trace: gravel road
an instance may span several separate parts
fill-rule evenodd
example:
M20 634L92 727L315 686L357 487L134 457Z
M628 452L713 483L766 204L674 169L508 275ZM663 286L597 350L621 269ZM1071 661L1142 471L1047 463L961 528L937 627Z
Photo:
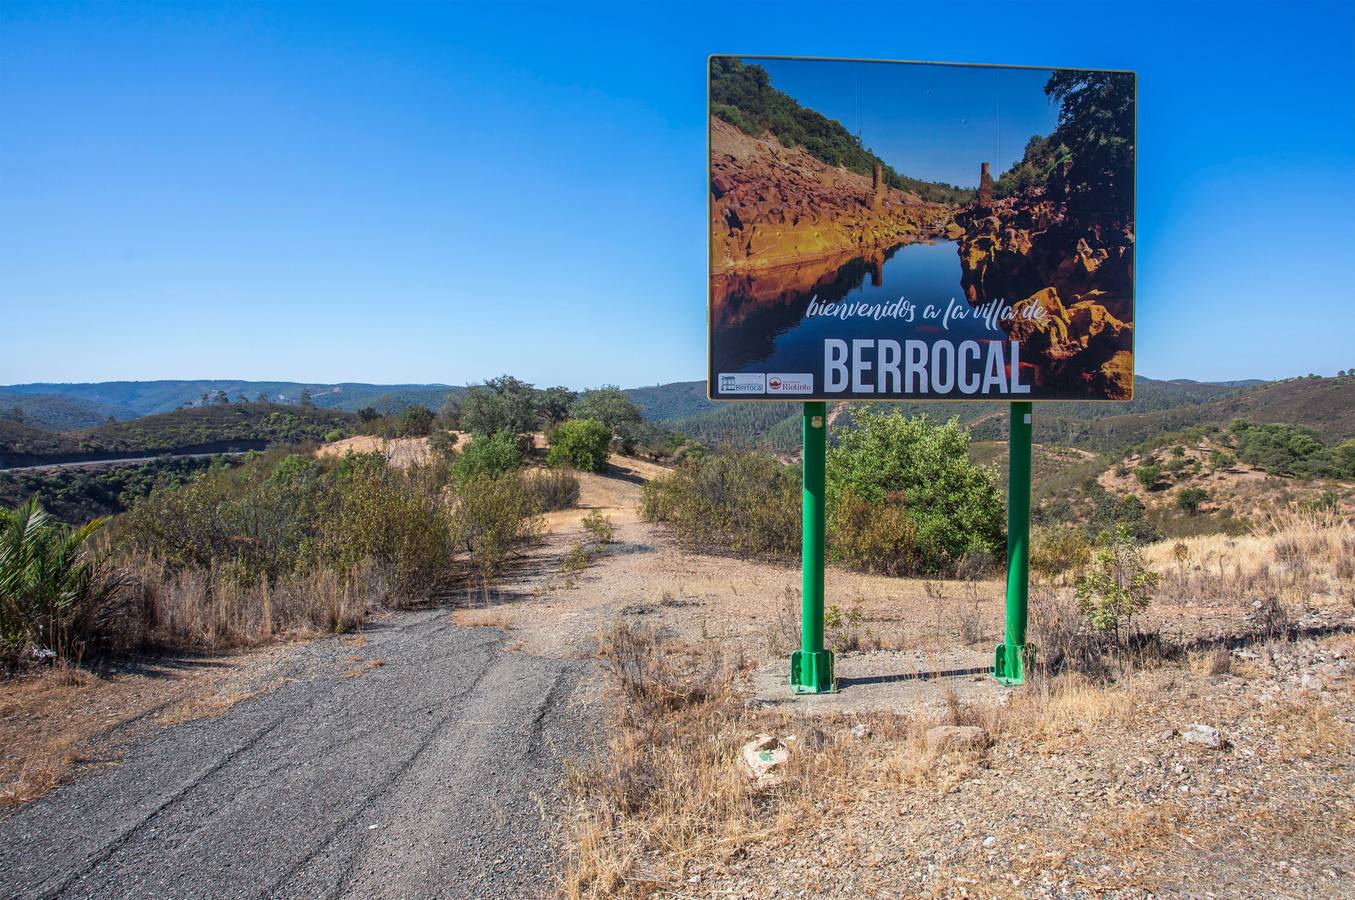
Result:
M456 627L444 609L399 615L368 629L364 647L331 638L298 647L269 678L272 691L235 704L223 716L159 730L130 746L123 763L0 817L0 896L362 896L437 897L536 896L552 890L554 824L563 758L590 754L598 722L584 682L588 663L506 651L499 629Z
M219 452L147 455L121 458L99 459L17 466L0 466L0 472L28 472L67 469L92 469L128 466L173 459L188 459L211 458L217 456L232 458L246 455L245 451L223 451Z

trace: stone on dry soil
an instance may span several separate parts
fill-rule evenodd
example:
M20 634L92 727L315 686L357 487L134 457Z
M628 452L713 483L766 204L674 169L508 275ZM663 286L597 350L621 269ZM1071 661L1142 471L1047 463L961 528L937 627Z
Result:
M749 777L763 783L771 783L779 778L773 771L783 765L789 760L789 751L786 745L776 737L765 734L758 734L741 748L741 757Z
M982 746L985 736L982 728L975 726L942 725L933 727L926 732L925 738L928 748L938 752L945 752Z
M1195 723L1187 726L1183 733L1183 737L1186 742L1206 747L1212 749L1219 749L1222 745L1222 737L1217 729L1207 725Z

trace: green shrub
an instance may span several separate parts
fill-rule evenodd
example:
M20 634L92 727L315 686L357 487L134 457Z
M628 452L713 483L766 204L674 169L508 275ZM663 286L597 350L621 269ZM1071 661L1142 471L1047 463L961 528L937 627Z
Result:
M116 598L119 582L108 565L105 555L90 546L90 537L105 525L106 519L96 519L77 529L52 520L33 499L13 509L0 507L0 661L12 665L26 650L49 651L64 659L79 659L86 643L93 637L99 619Z
M466 550L486 596L490 586L520 544L534 540L540 535L541 522L537 515L536 502L523 477L516 472L505 474L476 473L460 484L453 517L453 530L459 545Z
M570 472L561 470L538 470L526 477L527 487L535 502L536 509L541 512L547 512L571 508L577 505L580 493L580 486L578 478Z
M582 471L593 472L602 472L606 470L612 433L602 422L591 419L572 419L564 422L552 430L550 438L551 445L546 462L552 466L569 466Z
M455 456L458 437L455 433L440 429L432 432L429 436L428 444L430 453L436 458L446 461L452 461Z
M952 420L938 427L923 416L908 418L897 412L880 413L865 409L853 411L853 426L838 433L838 444L827 451L827 482L829 510L834 510L848 494L881 510L891 507L901 510L914 526L916 547L908 567L900 572L951 572L963 557L980 553L999 558L1005 550L1004 505L990 472L971 463L968 453L969 433ZM903 534L896 526L891 532L895 538Z
M916 523L901 506L872 504L856 496L851 487L832 506L828 522L830 551L833 559L853 568L872 573L896 576L921 570L923 566L923 554L920 547Z
M229 569L243 582L274 580L323 568L345 571L361 564L376 564L388 573L402 600L413 601L430 597L451 565L452 549L450 525L441 497L442 483L420 468L406 473L389 467L381 453L353 454L323 462L304 455L268 453L236 469L216 471L182 487L158 487L118 520L117 536L119 549L160 559L170 571Z
M339 428L335 428L324 434L324 442L331 443L341 440L346 436L343 430Z
M1140 464L1135 470L1134 475L1142 487L1147 490L1154 490L1158 484L1160 480L1162 472L1162 467L1155 463L1146 462Z
M1137 543L1127 527L1121 525L1099 535L1090 571L1077 580L1076 595L1079 612L1087 623L1100 634L1118 638L1131 627L1133 616L1149 606L1160 577L1145 566Z
M365 454L363 464L343 466L325 480L319 503L320 520L313 538L318 563L339 571L348 571L372 562L388 575L395 593L393 605L399 606L430 599L444 583L452 570L453 552L451 522L436 486L417 483L408 475L385 464L378 454Z
M643 487L641 513L647 521L669 524L678 542L687 549L758 556L773 559L794 559L800 548L800 487L798 473L768 454L748 453L732 455L709 455L683 462L670 476L647 482Z
M597 545L605 545L613 542L615 534L615 529L610 519L598 510L593 510L580 521L583 527Z
M1176 501L1177 507L1191 515L1198 513L1201 505L1209 499L1208 491L1199 487L1188 487L1181 490L1177 496Z
M1355 477L1355 442L1348 441L1334 448L1327 448L1311 428L1282 424L1253 424L1239 420L1229 426L1237 441L1237 456L1243 462L1273 473L1304 476Z
M494 477L513 472L522 465L524 454L514 432L502 430L491 435L476 434L453 464L453 474L458 482L483 476Z
M1063 526L1037 529L1032 535L1030 553L1030 567L1035 573L1049 579L1064 578L1078 575L1091 561L1091 545L1085 533L1076 527Z

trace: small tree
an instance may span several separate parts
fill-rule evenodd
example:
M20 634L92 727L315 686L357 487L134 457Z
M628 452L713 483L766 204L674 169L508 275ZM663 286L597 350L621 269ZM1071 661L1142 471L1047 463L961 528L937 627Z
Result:
M433 427L435 416L432 410L422 405L410 405L402 412L398 428L399 435L403 437L416 437L429 435Z
M566 387L556 386L545 389L540 392L540 407L542 417L547 425L553 425L564 421L569 418L570 408L578 398L578 394Z
M1090 570L1076 581L1076 595L1079 612L1092 627L1103 636L1119 638L1131 625L1133 616L1148 607L1161 576L1145 568L1139 547L1127 526L1121 524L1099 535Z
M573 405L571 412L575 419L590 419L599 421L616 434L629 426L635 426L643 423L643 416L639 407L616 385L605 385L596 389L585 391Z
M1188 487L1180 491L1176 500L1177 506L1182 510L1191 515L1195 515L1199 512L1201 504L1208 500L1208 491L1199 487Z
M576 419L563 422L553 432L551 445L547 458L548 464L554 466L569 466L582 471L595 472L605 471L608 461L611 432L602 422L589 419Z
M533 432L537 426L540 416L538 396L532 385L511 376L505 375L487 381L481 386L473 387L466 393L461 402L460 421L463 429L479 434L495 434L503 430L518 434Z
M1155 463L1141 463L1135 470L1135 477L1144 489L1149 490L1153 490L1158 483L1162 473L1162 467Z

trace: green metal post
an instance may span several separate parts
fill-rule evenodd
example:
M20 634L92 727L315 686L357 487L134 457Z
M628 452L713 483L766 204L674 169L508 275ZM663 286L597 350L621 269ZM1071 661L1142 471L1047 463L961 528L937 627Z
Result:
M1012 402L1010 408L1008 498L1007 577L1004 643L995 649L994 676L1004 684L1020 684L1024 681L1023 658L1025 651L1028 611L1028 570L1030 514L1032 426L1032 404L1028 402Z
M792 654L790 681L794 693L823 693L835 691L836 684L833 674L833 653L824 647L825 466L826 444L826 404L822 402L805 402L803 410L802 499L802 602L801 649Z

